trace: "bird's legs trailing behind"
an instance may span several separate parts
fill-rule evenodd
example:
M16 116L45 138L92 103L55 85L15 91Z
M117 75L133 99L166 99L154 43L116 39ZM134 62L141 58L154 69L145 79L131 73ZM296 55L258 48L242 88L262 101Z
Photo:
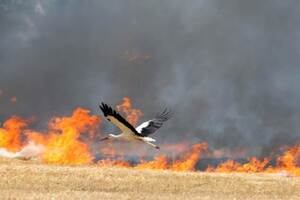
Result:
M140 138L143 139L141 140L153 147L157 149L160 149L159 146L156 145L151 142L155 142L156 140L150 137L144 137Z
M138 139L142 142L144 142L149 145L157 149L160 149L160 147L150 142L154 142L155 140L151 138L145 137L138 137Z
M153 147L157 149L160 149L160 147L150 142L145 141L145 143L146 143Z

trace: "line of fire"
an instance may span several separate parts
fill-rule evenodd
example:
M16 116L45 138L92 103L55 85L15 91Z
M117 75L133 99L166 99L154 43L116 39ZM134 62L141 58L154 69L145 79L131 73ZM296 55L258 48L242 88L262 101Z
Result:
M212 149L207 142L203 141L196 143L192 143L188 141L184 141L174 144L163 143L159 151L135 144L115 142L98 143L98 139L106 134L103 130L103 118L95 114L91 114L90 110L79 107L74 109L69 116L54 116L49 120L47 130L40 131L31 129L30 126L35 123L37 119L31 117L27 119L14 115L4 121L0 129L0 156L8 157L12 159L33 160L45 164L68 165L95 165L101 167L116 167L140 169L149 169L183 171L210 172L233 172L256 173L262 172L267 173L275 173L290 176L300 176L300 145L285 146L277 152L265 157L246 157L245 150L236 150ZM133 108L131 98L125 97L121 103L116 106L116 110L123 114L130 123L135 126L138 122L143 113L140 109Z

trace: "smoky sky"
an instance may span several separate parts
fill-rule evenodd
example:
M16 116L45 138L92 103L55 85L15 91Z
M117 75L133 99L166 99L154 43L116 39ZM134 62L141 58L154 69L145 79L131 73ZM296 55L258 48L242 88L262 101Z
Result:
M124 96L131 97L134 107L142 109L144 113L142 120L147 120L165 106L170 107L175 113L173 118L154 136L162 142L173 142L185 139L192 142L207 141L214 148L253 147L260 151L268 151L281 145L294 143L300 140L300 49L300 2L296 0L256 0L248 1L230 0L226 1L220 0L114 0L110 1L50 0L43 1L33 0L0 1L0 89L4 92L0 97L0 117L2 121L14 114L24 117L35 116L39 119L37 123L44 124L51 116L70 114L75 107L79 106L90 109L94 114L99 114L98 105L101 100L113 105L120 102ZM14 105L7 99L11 96L16 96L18 100Z

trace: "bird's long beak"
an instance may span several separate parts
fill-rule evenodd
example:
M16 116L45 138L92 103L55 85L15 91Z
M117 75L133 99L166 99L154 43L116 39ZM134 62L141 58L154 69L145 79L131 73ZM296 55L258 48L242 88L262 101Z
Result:
M103 141L109 139L109 136L105 136L107 137L104 137L100 139L99 140L99 141Z

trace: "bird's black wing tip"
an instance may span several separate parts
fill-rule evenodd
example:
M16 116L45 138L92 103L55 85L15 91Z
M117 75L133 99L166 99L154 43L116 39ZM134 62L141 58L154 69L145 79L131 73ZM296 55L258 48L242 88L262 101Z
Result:
M166 121L171 118L173 118L171 117L175 114L174 113L170 108L166 107L165 107L162 112L158 113L156 116L156 118L163 119L161 120Z
M104 108L108 107L106 106L108 105L103 102L101 102L102 107Z
M105 108L105 107L103 102L102 101L100 105L99 103L99 107L103 112Z
M102 103L99 105L99 107L103 113L105 117L109 114L111 113L111 107L110 107L106 104L104 102L100 102Z

